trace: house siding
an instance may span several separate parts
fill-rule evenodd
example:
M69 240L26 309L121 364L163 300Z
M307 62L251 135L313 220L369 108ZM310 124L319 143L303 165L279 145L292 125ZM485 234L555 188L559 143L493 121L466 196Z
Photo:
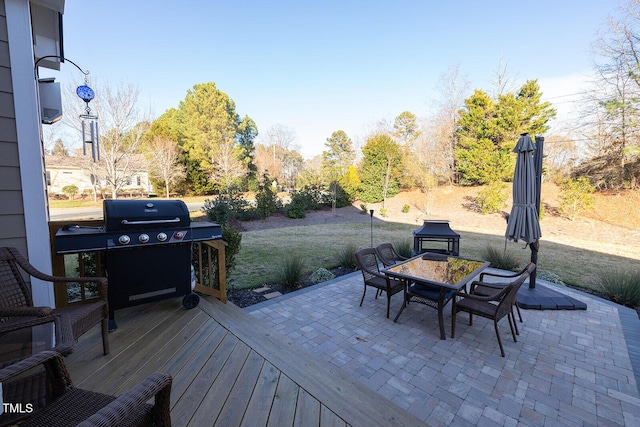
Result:
M27 255L27 243L21 183L14 101L13 86L11 75L11 66L5 6L5 0L0 0L0 246L14 246L22 253Z

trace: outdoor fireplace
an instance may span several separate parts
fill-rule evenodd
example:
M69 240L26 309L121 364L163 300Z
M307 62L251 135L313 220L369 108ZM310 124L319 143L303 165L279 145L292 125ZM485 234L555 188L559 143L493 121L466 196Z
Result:
M452 230L449 225L449 221L445 220L425 220L422 227L413 231L414 241L413 254L416 255L425 252L433 252L456 256L459 256L459 245L460 235Z

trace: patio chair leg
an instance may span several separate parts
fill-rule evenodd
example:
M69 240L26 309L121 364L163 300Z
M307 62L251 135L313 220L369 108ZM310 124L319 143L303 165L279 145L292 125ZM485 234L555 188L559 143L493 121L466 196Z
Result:
M407 299L405 295L405 298L401 307L399 311L395 317L394 319L394 323L397 322L397 321L407 304Z
M442 340L446 340L446 336L444 326L443 311L443 307L441 302L439 302L438 307L438 317L440 332L440 339Z
M498 324L497 320L494 320L494 326L497 338L501 353L502 357L505 357L505 354L499 332Z
M363 303L366 293L366 289L367 285L365 283L364 288L363 295L361 299L360 306L361 307Z
M517 302L517 300L515 304L517 310L520 322L523 323L523 320L519 306Z
M108 355L110 351L109 347L108 336L108 325L109 321L108 318L102 320L102 333L103 349L104 355Z
M514 341L515 342L517 342L516 333L514 327L516 322L515 317L512 313L511 313L507 315L510 327ZM515 327L516 329L518 328L516 327Z
M451 338L455 338L455 332L456 316L457 312L456 314L455 304L452 310L452 315L451 334Z
M517 323L515 319L515 315L512 307L511 314L512 319L513 317L513 322L515 329L515 334L518 335L519 335L519 329L517 325Z
M385 317L389 318L390 316L390 311L391 293L389 292L387 292L387 316Z

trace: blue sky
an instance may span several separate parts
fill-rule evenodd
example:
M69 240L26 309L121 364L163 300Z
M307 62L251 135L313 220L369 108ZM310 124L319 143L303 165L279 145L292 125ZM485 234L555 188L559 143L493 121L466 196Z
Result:
M354 140L362 137L379 120L390 120L406 109L421 117L428 116L437 92L439 78L452 66L459 65L461 75L470 82L470 88L490 91L501 60L508 65L508 74L520 84L529 79L538 79L545 95L559 101L558 96L576 93L578 81L592 70L591 45L609 17L617 13L617 2L596 0L378 1L157 1L66 1L64 17L64 55L90 72L90 79L117 84L124 81L141 87L141 107L150 108L156 117L179 103L194 84L212 81L235 101L238 114L251 116L263 134L272 126L279 123L295 131L300 152L306 156L320 153L333 130L344 129ZM61 73L51 73L63 84L81 79L77 69L63 64Z

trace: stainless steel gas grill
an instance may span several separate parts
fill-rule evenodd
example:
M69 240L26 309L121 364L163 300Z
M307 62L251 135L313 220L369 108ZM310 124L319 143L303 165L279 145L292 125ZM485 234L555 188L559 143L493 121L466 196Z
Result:
M108 295L111 328L115 330L114 310L161 299L184 295L183 304L185 308L192 308L198 305L200 297L191 290L191 256L192 242L222 239L221 225L207 222L191 223L187 206L182 200L104 200L103 205L104 227L84 227L73 224L66 225L56 233L55 240L57 254L105 251L106 274L109 280Z

